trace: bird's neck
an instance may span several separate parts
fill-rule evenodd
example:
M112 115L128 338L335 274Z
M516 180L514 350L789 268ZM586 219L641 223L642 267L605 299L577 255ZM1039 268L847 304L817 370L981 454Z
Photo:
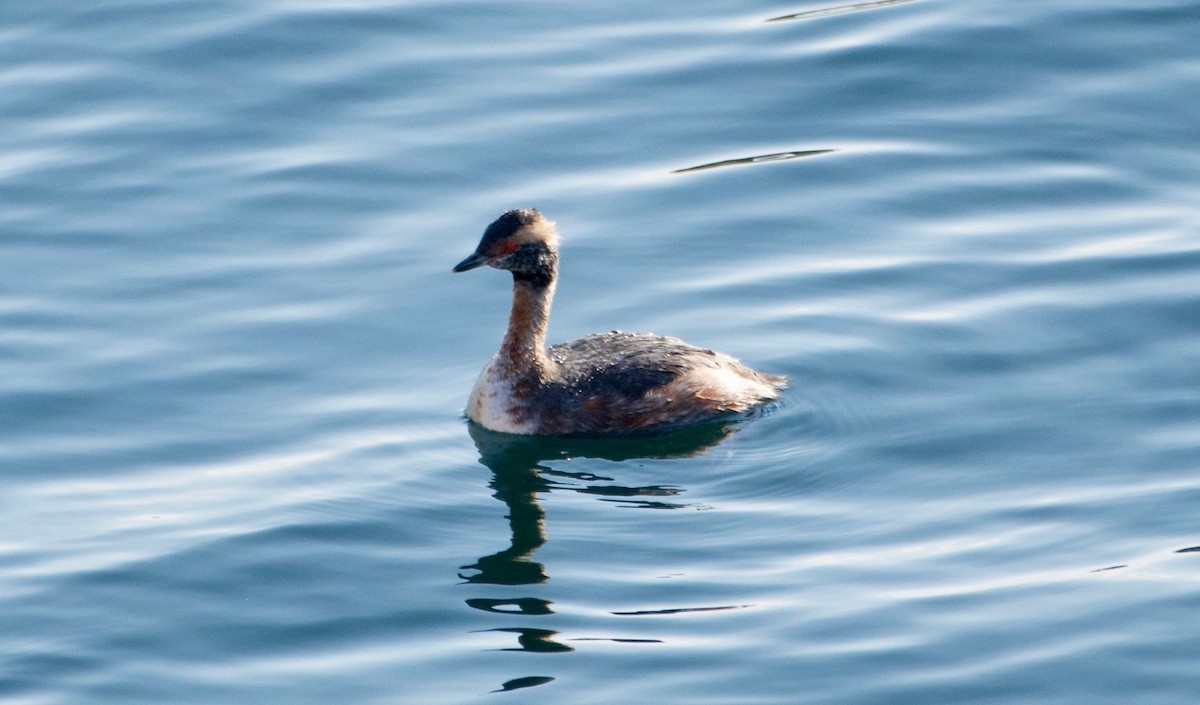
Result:
M551 371L553 364L546 352L545 345L549 317L556 284L556 267L551 266L533 273L514 272L513 301L507 330L500 349L499 357L510 373L518 377L533 377L543 381Z

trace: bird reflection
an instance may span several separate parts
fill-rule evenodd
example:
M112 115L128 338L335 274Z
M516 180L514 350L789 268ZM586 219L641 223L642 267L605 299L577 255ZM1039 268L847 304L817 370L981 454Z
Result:
M511 532L510 546L463 567L459 577L467 582L510 586L544 583L548 578L545 566L533 559L533 555L546 541L545 514L538 500L539 494L556 490L584 493L636 507L672 509L688 505L663 500L681 493L680 489L661 485L643 486L623 486L612 484L614 479L586 472L570 472L544 466L544 461L577 458L594 458L616 461L689 457L703 453L736 431L733 421L701 425L671 432L612 438L584 438L521 436L494 432L469 422L469 431L480 455L480 462L492 471L490 486L496 498L505 504ZM471 600L471 606L489 611L546 613L544 606L530 598L503 601Z
M533 559L535 553L547 540L544 511L539 502L539 495L553 491L572 491L637 508L679 509L690 505L669 500L683 492L679 488L660 485L642 486L620 486L613 479L588 472L574 472L548 467L545 461L593 458L616 461L689 457L702 454L736 431L735 423L729 420L671 432L614 438L578 438L519 436L490 431L471 422L468 429L480 455L480 462L493 472L489 486L506 508L511 534L509 546L463 567L459 575L466 583L512 586L542 584L549 578L545 565ZM498 598L477 597L465 600L470 607L492 613L538 616L553 614L552 601L534 597ZM519 651L570 652L571 648L553 640L554 631L523 628L493 630L518 633Z
M471 574L459 573L459 577L470 583L482 583L502 585L520 585L543 583L548 577L542 564L532 560L532 555L546 540L544 529L544 511L536 500L537 493L551 490L552 484L539 474L536 460L529 465L511 461L499 454L493 463L481 460L493 470L493 476L489 485L494 491L494 497L506 504L511 533L510 547L496 553L479 558L475 563L461 568L478 572ZM472 424L472 437L479 433L492 433ZM486 458L480 442L476 436L476 444L482 456Z
M500 649L504 651L523 651L535 653L567 653L575 650L573 648L552 639L559 633L553 630L533 628L498 628L488 631L512 633L517 634L519 647Z

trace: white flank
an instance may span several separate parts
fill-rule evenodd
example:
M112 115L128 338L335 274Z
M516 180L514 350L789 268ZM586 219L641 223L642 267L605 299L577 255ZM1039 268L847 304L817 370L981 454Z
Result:
M536 432L531 423L520 421L512 416L509 410L517 406L513 397L510 383L497 370L497 361L495 357L485 368L477 379L470 395L467 407L467 416L476 423L490 430L515 434L528 435Z

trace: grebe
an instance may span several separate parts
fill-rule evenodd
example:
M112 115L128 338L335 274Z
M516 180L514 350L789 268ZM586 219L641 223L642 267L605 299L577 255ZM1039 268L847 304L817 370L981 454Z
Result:
M507 211L487 227L475 252L452 269L458 273L486 265L511 272L514 279L512 312L501 347L477 379L468 401L467 416L479 425L495 431L527 435L607 434L662 430L747 411L777 396L787 382L784 377L758 373L730 356L690 345L675 338L615 331L587 336L545 349L545 336L556 283L559 239L554 224L534 208Z

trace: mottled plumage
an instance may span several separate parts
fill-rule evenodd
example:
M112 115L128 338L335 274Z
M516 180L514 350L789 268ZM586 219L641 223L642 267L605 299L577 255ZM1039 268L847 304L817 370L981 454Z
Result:
M557 276L557 236L552 223L532 208L507 212L488 227L476 251L453 269L458 273L484 264L514 273L513 306L502 347L478 378L468 403L467 416L487 428L511 433L553 435L632 432L670 428L746 411L776 396L787 381L782 377L758 373L728 355L693 346L675 338L617 332L590 335L545 349L545 334Z

